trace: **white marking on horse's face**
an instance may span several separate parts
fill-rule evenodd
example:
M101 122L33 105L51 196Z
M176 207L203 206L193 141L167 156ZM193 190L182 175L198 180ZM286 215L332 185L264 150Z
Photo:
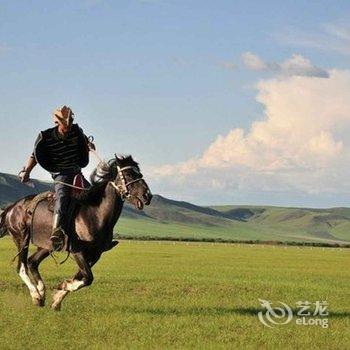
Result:
M32 297L33 298L38 299L42 298L41 297L36 287L31 281L26 271L25 265L22 263L20 268L19 275L28 288Z

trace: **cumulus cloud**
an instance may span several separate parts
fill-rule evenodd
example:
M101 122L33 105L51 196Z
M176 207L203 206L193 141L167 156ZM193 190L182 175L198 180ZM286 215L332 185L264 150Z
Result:
M166 181L168 186L186 184L190 187L197 186L198 189L210 190L214 193L240 190L273 191L298 191L310 193L329 193L350 192L350 184L348 170L350 162L350 141L348 137L350 130L350 70L330 70L328 79L317 78L308 76L286 76L260 81L257 85L257 101L263 105L264 112L260 119L252 123L249 129L234 128L225 135L218 135L201 156L179 164L162 166L154 175Z
M301 55L295 54L290 58L281 63L273 62L266 62L256 54L249 52L247 52L242 55L242 59L245 66L250 69L257 71L268 71L275 72L279 73L283 75L294 76L308 76L313 77L328 78L329 76L328 72L321 68L314 66L311 61Z

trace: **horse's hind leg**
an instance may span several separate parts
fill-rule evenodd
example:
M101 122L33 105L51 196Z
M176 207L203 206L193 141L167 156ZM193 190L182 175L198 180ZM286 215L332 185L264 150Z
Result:
M27 258L28 256L28 245L26 244L25 246L21 248L18 259L18 265L17 270L19 275L28 288L34 304L36 305L40 305L41 297L39 292L36 286L31 280L28 274Z
M49 250L41 248L38 248L36 252L29 257L28 262L28 267L31 273L36 284L36 287L40 295L40 299L38 304L36 305L40 306L44 306L45 302L45 286L42 278L39 272L38 268L41 262L50 254Z
M66 280L60 284L57 288L57 290L53 296L53 302L51 306L53 309L59 311L61 308L61 304L63 300L69 292L72 292L87 286L91 285L93 281L93 276L91 268L96 262L99 258L101 254L96 255L93 259L86 260L82 253L75 253L74 257L80 269L72 279Z

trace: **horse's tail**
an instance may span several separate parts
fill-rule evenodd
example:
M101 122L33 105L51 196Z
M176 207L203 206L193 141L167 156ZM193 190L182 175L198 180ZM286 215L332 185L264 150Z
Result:
M3 212L0 215L0 238L1 238L8 234L8 232L6 224L5 225L6 217L7 213L11 210L14 205L15 204L12 204L10 205L4 209L3 208Z

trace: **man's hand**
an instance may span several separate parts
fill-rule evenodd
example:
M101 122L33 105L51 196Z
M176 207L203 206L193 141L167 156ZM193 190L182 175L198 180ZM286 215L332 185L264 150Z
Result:
M95 144L91 142L89 142L88 145L89 150L91 151L95 151L96 149Z
M19 173L19 177L22 183L27 183L29 181L30 177L30 172L29 172L25 169L24 169Z
M87 141L87 146L88 144L89 151L96 151L96 148L94 142L93 144L94 140L94 138L92 135L88 137L86 137Z
M18 175L22 183L27 183L30 179L30 174L33 168L36 166L37 162L33 153L29 158L27 162L26 166L24 166L20 173Z

